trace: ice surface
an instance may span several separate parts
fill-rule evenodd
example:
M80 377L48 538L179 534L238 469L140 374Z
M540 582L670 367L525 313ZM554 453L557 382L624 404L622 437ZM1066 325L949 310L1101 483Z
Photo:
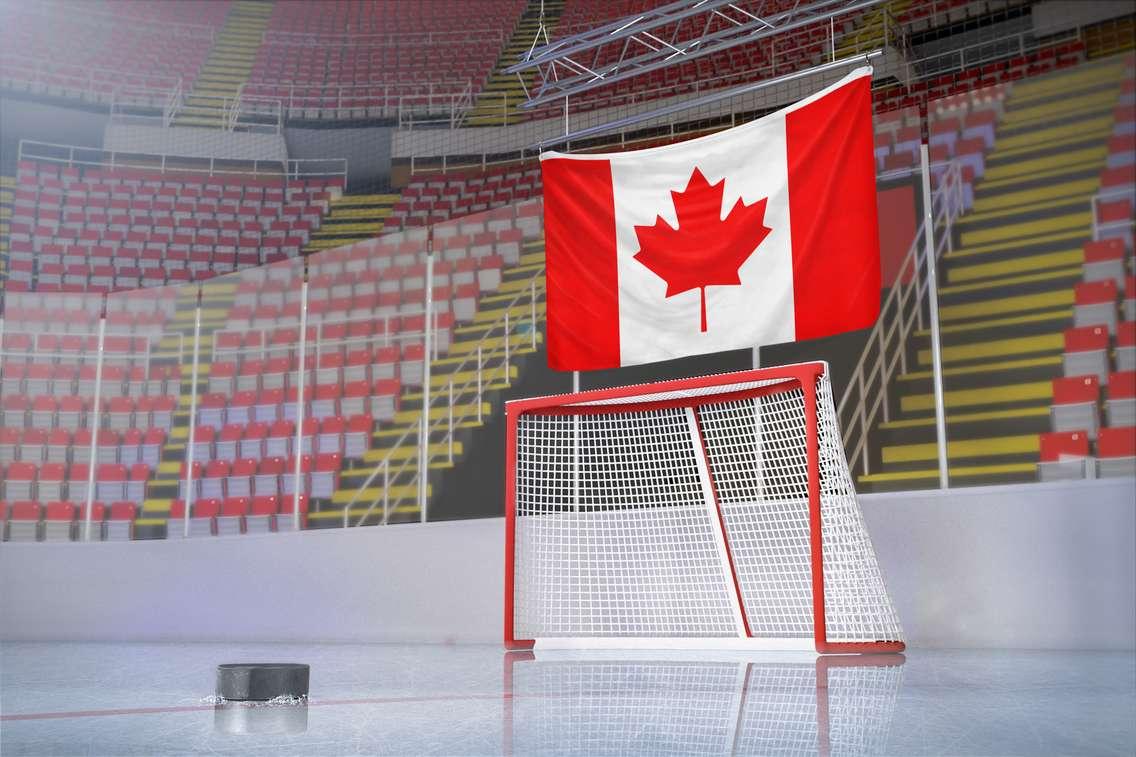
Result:
M556 656L506 655L496 646L54 644L4 643L0 649L0 755L126 755L215 754L312 755L661 754L1130 755L1136 751L1136 658L1130 653L975 652L909 651L902 667L871 665L861 668L747 660L745 655L651 653ZM311 694L306 703L220 703L212 695L217 662L235 658L301 658L311 664Z

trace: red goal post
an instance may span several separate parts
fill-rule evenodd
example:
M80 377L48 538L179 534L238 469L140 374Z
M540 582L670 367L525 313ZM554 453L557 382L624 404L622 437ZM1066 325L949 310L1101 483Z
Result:
M841 443L826 363L817 362L507 402L506 478L505 643L508 648L719 648L813 650L819 653L874 653L903 651L902 633L862 518Z

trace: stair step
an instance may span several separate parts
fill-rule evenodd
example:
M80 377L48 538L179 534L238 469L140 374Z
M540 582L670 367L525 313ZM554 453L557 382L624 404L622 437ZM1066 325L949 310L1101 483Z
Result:
M978 424L977 428L981 429L995 421L1043 418L1047 431L1050 412L1050 405L1040 405L999 410L951 414L946 417L948 428L948 439L960 438L950 432L956 428L968 424ZM921 429L935 430L937 420L933 415L884 422L879 425L880 430Z
M972 465L948 466L949 480L953 486L1004 483L1036 480L1036 464L1031 462L988 465ZM870 491L900 491L921 488L937 488L939 481L938 469L923 468L918 470L884 472L858 476L857 480Z
M1021 257L1003 261L950 267L947 272L947 278L951 285L975 282L991 278L1028 276L1028 271L1042 272L1048 269L1078 267L1083 264L1084 254L1080 247L1064 251Z
M944 345L942 349L942 358L945 363L951 363L990 359L1006 356L1053 352L1061 352L1064 348L1063 334L1055 333L996 340L986 340L960 344ZM916 352L919 365L931 365L930 349L921 349Z
M1025 294L1031 292L1044 292L1057 287L1071 291L1073 285L1083 278L1082 266L1078 265L1043 272L1020 275L941 287L939 300L951 304L986 300L991 295L996 297L1003 292L1012 292Z
M991 188L1005 186L1031 179L1051 178L1086 170L1098 169L1107 155L1107 144L1065 152L1050 156L1018 161L988 168L985 172L980 187L988 192Z
M948 390L944 392L944 403L947 408L978 407L986 405L1004 405L1012 403L1025 403L1052 400L1051 381L1040 381L974 389ZM900 407L902 412L907 413L934 410L934 395L930 393L905 395L900 398Z
M977 216L992 211L1064 197L1085 197L1097 191L1099 184L1099 178L1087 178L1036 188L992 194L977 198L971 211L962 218Z
M956 227L962 230L997 224L1006 226L1011 222L1023 223L1028 221L1030 217L1045 217L1065 215L1079 211L1090 211L1089 194L1081 193L984 211L968 213L956 221Z
M985 332L988 338L993 338L1002 333L1021 335L1040 332L1045 333L1063 329L1071 325L1073 313L1071 308L1062 307L1026 314L984 319L941 326L940 333L945 344L957 343L957 339L967 339L969 335L978 332ZM920 329L913 332L917 340L925 340L930 338L930 329Z
M997 381L1002 374L1010 373L1020 377L1023 373L1038 369L1045 373L1054 372L1059 373L1064 361L1060 355L1047 356L1015 359L972 365L944 366L943 370L944 382L952 387L975 386L991 381ZM924 393L930 391L930 384L932 377L932 369L913 371L899 375L897 379L903 393L914 393L922 385Z
M1039 450L1039 434L1021 434L1010 436L955 440L948 439L947 446L948 459L960 459L973 460L977 459L1016 456L1036 456ZM885 446L882 450L882 458L885 466L891 463L913 463L937 460L938 454L936 443L920 443L907 445Z
M988 258L992 260L1011 258L1028 251L1045 252L1068 248L1070 246L1079 246L1090 238L1090 231L1086 229L1075 229L1065 232L1053 234L1043 234L981 245L962 247L943 256L943 260L950 264L960 259Z
M1054 216L1050 216L1017 223L1001 224L994 227L960 232L960 242L963 247L1026 237L1034 237L1045 234L1077 231L1082 229L1086 234L1091 227L1092 220L1091 211L1087 207L1082 210Z
M346 505L352 501L358 492L360 496L358 502L363 502L363 507L357 512L361 516L371 501L378 501L381 513L381 505L384 491L380 488L373 487L362 490L340 490L335 492L331 499L332 505L339 505L341 509L336 514L342 519L342 506ZM391 485L386 492L387 496L391 502L402 500L417 500L418 492L417 484L409 484L407 485ZM427 484L427 496L432 492L432 486ZM323 514L329 511L322 511L316 514L321 517L329 517ZM313 513L309 513L309 520L313 518Z
M401 462L413 458L416 462L418 455L418 447L417 442L396 447L381 447L368 450L364 453L363 462L371 466L367 471L369 475L374 466L389 458L392 464L396 461ZM429 453L430 457L447 455L449 450L449 443L431 442ZM460 455L463 450L462 442L454 440L453 450L455 457Z
M1040 149L1054 149L1062 145L1080 143L1095 140L1106 139L1112 130L1114 120L1111 114L1091 117L1047 129L1031 129L1012 136L999 136L991 157L1002 159Z

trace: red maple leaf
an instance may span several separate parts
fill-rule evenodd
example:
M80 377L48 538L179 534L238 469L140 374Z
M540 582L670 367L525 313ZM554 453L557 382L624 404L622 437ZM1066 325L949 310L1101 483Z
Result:
M699 169L695 167L684 191L671 191L678 221L678 228L672 228L660 215L653 226L635 226L640 249L635 258L667 283L666 298L697 288L701 295L701 332L707 331L706 286L741 285L738 270L772 230L763 224L767 197L746 206L740 198L723 220L721 214L725 178L711 186Z

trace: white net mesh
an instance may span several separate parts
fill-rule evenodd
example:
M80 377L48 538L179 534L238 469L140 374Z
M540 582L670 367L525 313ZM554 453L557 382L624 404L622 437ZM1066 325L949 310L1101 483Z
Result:
M830 669L819 675L814 664L649 660L518 660L511 668L508 732L513 754L670 754L693 755L755 754L767 755L866 754L886 753L888 733L902 677L902 666L860 666Z
M636 402L672 402L662 407L569 414L555 409L523 412L517 420L514 636L521 639L564 637L733 637L739 635L738 590L752 637L771 639L814 639L804 394L801 386L781 378L691 390L637 394ZM900 640L902 636L862 520L839 439L827 376L817 386L826 629L828 641ZM724 395L753 389L763 390L743 399ZM673 405L673 400L688 397L694 408Z

